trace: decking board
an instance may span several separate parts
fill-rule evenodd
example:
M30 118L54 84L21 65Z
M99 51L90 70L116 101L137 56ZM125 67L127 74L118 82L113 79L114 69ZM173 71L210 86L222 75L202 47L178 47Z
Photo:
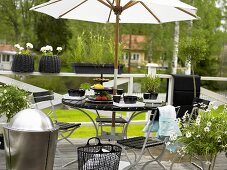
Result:
M58 149L59 149L61 153L60 156L58 152L56 152L54 170L77 170L77 163L75 163L71 165L64 168L60 167L62 166L62 162L63 160L63 164L71 161L77 159L77 155L76 151L71 145L63 141L58 144ZM227 170L227 158L226 158L224 153L222 153L218 155L216 162L215 170ZM5 154L4 150L0 150L0 170L6 170L5 163ZM169 170L170 164L171 164L169 160L170 160L174 157L170 153L166 152L163 159L164 159L163 163ZM148 165L145 170L151 170L149 169L155 170L159 170L161 169L160 166L159 167L157 163L153 163ZM85 145L87 140L88 139L73 139L73 142L76 143L77 146ZM175 169L176 170L187 170L187 165L183 164L184 163L179 163ZM149 157L148 156L144 156L142 161L144 162L145 161L149 159ZM125 158L123 156L121 160L125 160Z

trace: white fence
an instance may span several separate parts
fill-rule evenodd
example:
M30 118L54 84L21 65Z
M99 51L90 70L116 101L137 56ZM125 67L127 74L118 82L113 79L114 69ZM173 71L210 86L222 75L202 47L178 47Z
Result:
M119 75L118 76L118 85L124 83L128 83L128 94L132 94L133 92L133 88L134 78L140 78L145 76L145 74L121 74ZM45 75L51 76L70 77L100 77L100 74L81 74L71 73L67 73L49 74L44 74L37 72L32 72L34 73L29 73L17 74L23 76L29 75L36 76L41 76ZM202 98L213 100L217 101L223 104L227 102L227 101L226 97L220 94L216 93L213 92L203 88L201 88L201 94ZM168 90L168 96L167 103L172 104L173 84L174 83L171 75L163 74L157 74L160 78L165 79L169 79ZM202 76L201 79L203 81L222 81L227 82L227 77L206 77ZM0 71L0 75L14 75L16 74L10 71ZM104 84L108 87L112 87L113 86L113 82L111 81ZM109 77L111 78L115 75L108 74L104 74L103 77ZM33 89L30 84L29 89L30 91L34 91L38 88L34 86L34 90L31 89ZM18 85L18 82L14 81L8 83ZM24 82L24 86L20 84L21 86L25 88L27 87ZM140 96L143 94L136 94Z
M147 74L122 74L118 75L118 85L122 83L128 83L128 94L133 94L133 88L134 78L140 78L145 76ZM201 88L201 97L205 99L207 99L211 101L217 101L217 104L226 104L227 102L227 101L226 97L222 95L203 88ZM84 74L68 73L48 74L44 74L37 72L32 72L34 73L29 73L17 74L23 76L29 75L36 76L44 76L42 75L49 76L72 77L100 77L100 74ZM173 84L174 83L171 75L163 74L157 74L160 78L167 79L169 79L168 83L168 96L167 103L172 104ZM225 77L206 77L202 76L201 79L203 81L222 81L227 82L227 78ZM16 74L10 71L0 71L0 75L14 75ZM161 101L165 101L165 95L167 94L160 94L159 96L159 100ZM111 81L107 83L106 82L106 86L111 87L114 83ZM13 84L17 85L20 84L16 81L8 82L8 83L9 84ZM115 75L108 74L104 74L103 77L112 77ZM33 86L35 90L32 90L32 86L30 84L29 89L31 91L35 91L36 88L37 90L37 87ZM138 94L139 93L135 94L142 97L142 93ZM28 86L22 85L22 87L26 88ZM3 80L3 78L5 76L1 76ZM7 83L7 82L3 82L6 83Z

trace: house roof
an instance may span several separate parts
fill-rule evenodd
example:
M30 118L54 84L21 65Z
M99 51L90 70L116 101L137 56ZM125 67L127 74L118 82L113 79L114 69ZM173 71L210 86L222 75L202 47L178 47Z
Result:
M16 49L13 45L7 44L0 44L0 53L5 54L15 54L16 53Z
M132 50L144 50L144 45L146 42L146 36L142 35L135 35L123 34L121 38L122 38L123 48L123 49L127 50L131 49ZM131 37L131 48L129 47L130 41L130 35Z
M8 51L15 52L16 50L16 49L13 45L7 44L0 44L0 52L4 51Z

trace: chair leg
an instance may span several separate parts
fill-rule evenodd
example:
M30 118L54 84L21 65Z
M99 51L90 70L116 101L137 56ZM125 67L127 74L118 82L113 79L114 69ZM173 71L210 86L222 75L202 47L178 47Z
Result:
M135 158L134 162L133 163L129 157L128 153L125 148L125 147L117 143L114 144L117 145L121 147L122 149L122 153L124 153L126 157L127 160L129 161L130 165L122 169L123 170L127 170L134 167L135 168L138 170L139 170L136 166L135 164L134 166L134 163L136 159L136 155L134 151L133 151Z
M161 152L156 158L152 155L149 149L147 149L147 150L149 154L152 158L153 159L147 162L143 165L142 169L146 168L144 167L146 166L150 163L155 161L156 162L164 169L166 170L167 169L161 162L161 160L165 152L165 148L166 148L165 144L164 144Z
M60 132L62 131L59 131L59 135L57 135L61 137L62 138L58 139L58 142L65 139L66 140L71 144L74 146L75 146L72 142L68 140L69 136L73 135L71 134L79 127L76 127L68 131L67 132L70 132L65 136L62 134L67 133L65 132L67 131Z
M128 153L124 147L120 145L122 148L122 150L125 154L127 159L130 163L131 164L123 169L124 170L128 170L132 168L134 168L138 170L140 170L137 166L142 157L142 156L144 152L144 150L142 150L138 158L137 157L137 156L134 150L132 148L131 150L133 153L135 157L134 162L132 162L128 155Z
M67 138L64 139L69 142L74 148L75 146L75 144L74 144Z
M131 164L123 169L123 170L127 170L133 168L140 169L137 166L140 161L142 157L145 152L145 149L142 149L138 157L137 156L136 152L132 149L128 148L133 152L134 156L134 158L135 158L133 162L131 160L128 155L128 153L124 146L117 144L118 145L122 147L123 154L124 152L127 159L130 163ZM165 169L164 170L168 169L161 163L161 160L165 152L166 145L164 143L163 146L161 153L155 158L151 153L149 149L147 147L147 150L152 159L152 160L149 161L144 164L141 169L143 170L149 163L153 162L157 162L161 168Z
M72 143L68 138L68 136L72 135L71 134L66 136L65 137L62 133L58 135L62 137L57 141L59 142L63 140L65 140L70 144L72 145L76 152L76 148L75 144ZM62 161L62 168L66 167L74 163L78 162L78 159L76 159L67 163L63 165L63 157L61 161ZM58 148L58 152L61 153L59 149Z

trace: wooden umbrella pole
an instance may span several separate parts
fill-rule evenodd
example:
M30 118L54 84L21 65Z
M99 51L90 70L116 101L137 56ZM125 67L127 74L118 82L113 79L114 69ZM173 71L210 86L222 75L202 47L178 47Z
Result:
M118 69L118 65L119 49L119 14L116 14L116 22L115 27L116 25L115 32L115 51L114 66L114 81L113 94L115 95L117 91L117 81Z
M119 14L116 14L116 22L115 26L116 24L115 33L115 54L114 69L114 82L113 95L115 95L117 91L117 82L118 66L118 60L119 44ZM116 113L114 112L112 112L112 135L115 135L115 119Z

